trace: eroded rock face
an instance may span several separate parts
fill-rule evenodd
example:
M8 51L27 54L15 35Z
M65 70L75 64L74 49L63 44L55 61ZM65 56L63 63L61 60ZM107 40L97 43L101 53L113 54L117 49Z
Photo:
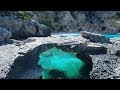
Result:
M35 36L39 36L44 37L52 35L51 34L52 29L42 24L37 23L37 24L36 28L37 26L36 31L37 31L35 35Z
M106 55L98 55L94 56L93 54L92 59L93 63L94 61L92 72L91 70L90 75L91 79L117 79L117 76L119 76L119 72L117 71L119 68L120 62L120 58L114 55L104 54Z
M37 17L33 19L35 19L40 23L45 25L53 29L52 32L57 32L55 31L60 32L62 31L63 33L63 31L66 32L78 32L78 29L76 21L74 19L69 11L37 11L39 12L35 11L36 16Z
M76 22L77 22L77 24L80 30L92 32L97 33L118 33L119 31L119 23L118 25L119 19L118 21L119 17L119 13L120 13L119 11L71 11L71 14Z
M90 39L90 41L98 43L109 43L110 41L110 39L105 37L106 36L103 36L99 34L92 33L84 31L80 33L82 34L81 35L85 38Z
M119 21L120 17L120 11L26 11L30 13L31 13L32 17L31 16L30 20L34 20L49 27L53 29L52 32L60 32L58 31L67 32L73 32L86 31L98 33L116 33L120 32L120 25ZM4 22L4 24L0 23L0 27L1 25L7 29L8 29L7 26L11 24L9 23L10 21L12 25L15 22L11 22L14 20L12 19L17 17L15 13L17 12L13 11L1 11L0 18L1 22ZM21 27L21 23L23 22L19 17L19 20L15 20L17 26L13 26L13 30L15 28L17 30L15 27ZM9 17L9 21L8 20L6 17ZM3 20L4 19L6 20Z
M41 23L45 23L43 24L48 25L48 22L50 27L51 25L54 29L54 30L58 31L62 31L73 32L86 31L98 33L118 33L120 28L119 25L119 17L120 19L119 14L120 12L118 11L35 11L36 17L35 19L39 21Z
M12 17L0 17L0 23L1 21L0 26L4 28L5 28L12 33L13 36L11 37L17 39L26 38L34 36L50 36L51 34L51 28L48 27L44 25L40 24L36 22L29 21L25 21L21 19Z
M0 26L7 29L7 30L11 32L13 36L11 37L16 38L23 37L24 36L24 32L22 28L23 26L23 20L19 19L16 19L12 17L0 17Z
M0 27L0 43L5 41L6 40L11 38L12 37L12 33L7 30L7 29Z

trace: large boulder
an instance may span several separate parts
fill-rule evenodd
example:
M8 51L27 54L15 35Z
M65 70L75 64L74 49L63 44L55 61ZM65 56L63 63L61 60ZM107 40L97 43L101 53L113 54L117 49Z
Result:
M87 54L94 55L106 54L107 52L108 47L105 47L103 44L97 43L88 42L87 45L86 49L83 51L87 53Z
M24 37L32 37L34 36L37 37L35 36L40 37L46 37L51 35L51 33L52 29L49 27L45 25L41 24L37 23L39 22L33 21L27 21L23 23L23 29L24 33L22 33L26 36Z
M110 41L110 39L105 37L106 36L103 36L99 34L91 33L86 31L82 31L81 33L82 37L89 39L91 39L89 40L93 42L104 43L109 43Z
M0 42L4 42L2 41L9 39L12 35L13 34L6 29L1 27L0 28Z
M21 19L16 19L13 17L0 17L0 27L4 27L5 28L12 33L13 37L12 35L12 38L17 38L24 37L23 28L22 30L23 26L23 20Z
M36 29L35 22L27 21L25 23L24 21L22 28L24 37L31 37L36 35Z
M49 36L51 32L51 29L48 27L44 25L40 24L35 21L31 20L23 20L19 18L11 17L0 17L0 27L4 27L9 31L11 32L13 36L12 37L12 38L17 39L25 38L35 36Z
M37 24L36 28L37 26L36 31L36 36L43 36L44 37L52 35L51 34L52 29L47 26L46 26L42 24L37 23Z

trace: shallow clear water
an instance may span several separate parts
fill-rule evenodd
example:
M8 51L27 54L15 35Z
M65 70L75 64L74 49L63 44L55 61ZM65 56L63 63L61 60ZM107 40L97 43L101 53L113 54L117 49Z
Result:
M80 34L61 34L59 35L65 37L70 36L80 36Z
M76 36L81 36L81 34L79 33L59 33L61 34L57 34L63 37ZM102 34L102 36L104 36L108 38L117 38L115 37L120 38L120 34Z
M42 79L50 79L54 78L56 79L60 78L65 79L65 78L72 79L70 78L75 79L76 79L84 77L82 69L85 67L85 63L76 57L76 54L71 52L72 53L65 52L61 50L54 47L55 48L52 48L42 53L40 53L39 57L40 59L38 63L38 65L41 65L43 69L42 75ZM52 75L49 73L53 70L54 71ZM64 76L63 74L64 72Z
M117 38L115 37L120 38L120 34L104 34L102 35L108 38Z
M66 37L73 36L80 36L80 33L54 33L51 35L58 35L62 37Z

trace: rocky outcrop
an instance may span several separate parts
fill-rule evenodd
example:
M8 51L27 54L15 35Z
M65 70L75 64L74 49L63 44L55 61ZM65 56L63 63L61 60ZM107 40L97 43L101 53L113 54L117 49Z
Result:
M36 17L33 18L37 20L41 23L45 23L43 24L50 26L54 28L54 30L58 31L62 31L73 32L86 31L98 33L118 33L120 28L119 25L119 14L120 12L118 11L35 11Z
M37 63L39 59L39 53L42 52L46 51L46 50L56 46L60 46L56 44L65 44L63 43L76 40L77 42L81 42L81 43L85 41L83 41L79 38L68 39L66 42L66 40L65 38L59 37L53 38L55 37L36 37L32 38L32 37L26 40L20 41L16 40L12 40L13 42L12 44L8 44L1 46L0 47L0 65L3 65L0 68L0 78L12 78L17 79L15 78L20 79L25 79L29 78L30 79L38 77L41 75L41 67L37 66Z
M79 58L88 63L92 69L90 73L90 78L93 79L107 79L109 78L114 79L118 78L119 74L119 66L120 62L119 57L114 54L108 53L113 51L115 49L108 49L111 48L111 44L107 43L107 45L103 43L104 44L90 42L86 39L80 36L81 37L71 37L67 38L63 37L58 37L58 36L56 37L32 37L22 41L15 40L11 40L14 42L12 44L8 44L1 46L0 47L0 53L3 53L1 54L0 55L0 65L2 65L2 67L0 67L0 78L4 78L11 79L9 78L20 79L28 79L39 78L39 77L41 74L42 68L36 65L39 59L39 53L43 52L51 48L56 47L64 51L71 52L76 52L77 54L76 53L77 58ZM117 47L120 46L119 43ZM114 48L116 46L112 47ZM117 44L113 44L115 45ZM92 64L92 68L91 66Z
M81 33L81 34L83 37L88 39L93 42L104 43L109 43L110 41L110 39L105 37L106 36L103 36L99 34L92 33L84 31L82 32Z
M22 28L23 26L23 20L19 19L15 19L14 17L0 17L0 26L7 29L7 30L11 32L13 36L11 37L14 38L19 38L24 36L24 32Z
M75 32L86 31L98 33L116 33L120 32L120 26L119 22L120 15L120 11L26 11L26 12L30 14L30 20L34 20L49 27L53 29L52 32ZM1 11L0 17L1 19L2 17L1 22L4 21L3 19L6 19L5 17L9 17L9 19L12 19L7 22L11 22L11 25L12 24L15 23L11 21L13 21L13 18L17 18L18 20L15 20L17 27L20 27L23 21L19 20L27 17L26 14L22 16L24 18L21 18L15 14L19 12L17 11ZM10 23L5 22L5 23L0 25L6 26L7 25L3 25L6 23L9 25L10 25ZM16 26L12 26L15 28ZM20 22L18 21L22 21Z
M35 11L34 14L35 12L35 17L33 17L34 19L38 21L38 22L47 26L48 26L53 29L52 32L78 32L78 29L76 21L74 19L69 11L37 11L39 12Z
M7 29L0 27L0 43L5 41L6 40L10 39L12 36L11 31L10 33Z
M42 37L51 36L51 33L52 29L42 24L37 23L36 26L36 31L37 31L35 35L33 36L38 36Z
M90 32L99 33L118 33L119 31L119 22L118 24L119 20L118 21L119 17L119 14L120 12L118 11L71 11L71 15L72 15L75 21L76 21L79 28L79 29L84 31L85 30Z
M48 27L44 25L40 24L36 22L29 21L25 21L21 19L17 19L13 17L0 17L0 23L1 21L0 26L5 28L12 33L13 36L11 37L17 39L26 38L34 36L50 36L51 34L51 29Z
M18 41L18 40L11 39L5 42L4 41L4 45L0 46L0 78L4 78L11 79L9 78L20 79L32 79L40 76L42 68L36 65L39 59L39 53L43 52L50 48L55 47L62 49L64 51L73 52L77 52L76 56L89 64L93 66L91 71L90 74L90 78L93 79L116 79L120 78L120 45L120 39L111 39L105 38L105 37L98 34L94 34L97 33L118 33L120 28L119 20L120 16L119 11L91 11L93 12L87 11L34 11L32 12L34 16L29 20L23 20L19 18L14 17L14 13L12 13L12 16L6 15L8 16L0 15L0 27L2 28L0 31L0 42L10 38L11 37L11 33L13 34L12 38L19 39L27 37L31 37L25 40ZM51 32L55 32L63 31L68 32L89 31L89 32L82 32L82 38L81 36L75 37L62 37L58 36L54 37L45 37L51 35ZM95 33L88 33L90 32L95 32ZM32 37L33 36L38 36L36 37Z
M82 47L86 48L89 47L90 49L90 46L81 46L84 45L86 43L86 39L85 39L81 37L70 37L67 39L63 37L32 37L25 40L21 41L12 40L14 41L12 42L14 43L3 46L0 47L0 53L3 53L4 51L4 54L0 54L0 60L1 60L0 64L2 64L2 67L0 67L1 72L0 73L0 78L18 78L32 78L39 77L41 74L41 67L37 66L37 63L39 59L39 53L43 52L51 48L56 47L62 49L64 51L73 52L77 52L75 53L81 52L82 48L78 49L75 48L78 47ZM89 61L89 65L90 63L92 61ZM90 55L89 53L88 56ZM90 58L89 60L91 60ZM97 52L97 49L96 50Z

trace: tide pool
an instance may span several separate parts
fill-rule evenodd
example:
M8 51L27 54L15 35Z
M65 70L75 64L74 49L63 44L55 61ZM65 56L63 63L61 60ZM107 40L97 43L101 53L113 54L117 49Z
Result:
M65 79L79 79L83 77L84 77L83 70L83 69L85 66L85 62L84 62L77 58L75 53L71 52L67 53L69 52L65 52L60 49L58 49L55 47L53 48L52 48L42 53L40 53L39 58L38 65L41 65L43 69L42 75L42 79L60 79L58 78Z

